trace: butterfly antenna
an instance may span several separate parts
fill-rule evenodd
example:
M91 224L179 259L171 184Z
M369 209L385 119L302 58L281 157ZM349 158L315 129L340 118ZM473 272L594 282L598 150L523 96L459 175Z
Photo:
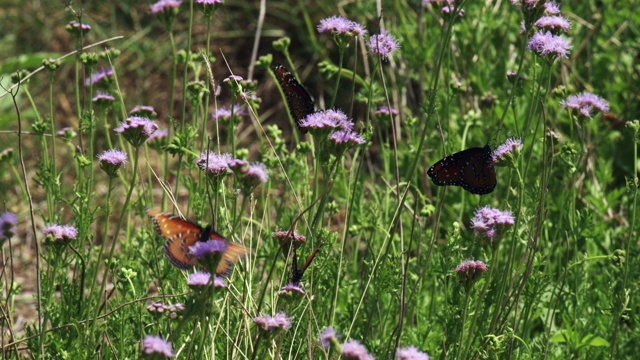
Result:
M159 177L157 174L151 166L147 160L147 163L148 167L153 175L161 186L163 190L168 197L170 201L180 217L185 218L184 216L181 212L177 204L177 202L169 186L161 179Z

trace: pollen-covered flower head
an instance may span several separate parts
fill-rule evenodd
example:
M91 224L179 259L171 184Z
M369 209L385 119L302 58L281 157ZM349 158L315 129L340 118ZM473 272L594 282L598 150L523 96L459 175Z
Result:
M358 145L364 144L367 141L360 135L352 130L339 130L331 133L329 137L331 147L330 148L331 152L336 155L340 154L346 150Z
M242 191L244 195L248 195L259 185L266 182L269 177L269 171L264 163L255 162L250 164L243 169L245 170L238 178Z
M124 122L120 122L120 125L113 130L122 135L133 147L138 147L144 143L153 133L159 129L158 125L148 118L135 116L132 116L127 118Z
M93 73L89 79L88 77L85 81L85 86L88 87L93 84L94 85L99 83L108 81L114 74L113 70L110 68L103 68Z
M350 339L341 345L342 352L341 355L343 359L371 360L376 359L371 355L369 354L365 346L356 340Z
M200 169L209 175L216 177L223 176L229 174L229 164L232 160L231 154L227 153L223 154L218 154L207 150L201 154L200 158L196 162Z
M206 15L204 16L210 17L214 14L216 10L222 6L223 4L222 0L196 0L195 2L199 7L201 11Z
M167 146L168 142L168 129L164 128L165 129L160 129L154 132L148 139L149 146L159 151L163 150Z
M337 335L336 330L331 326L329 326L324 329L321 332L319 336L319 341L323 349L326 350L330 347L333 342L337 342Z
M562 16L554 16L544 16L537 20L533 25L543 30L548 30L557 32L561 30L566 33L570 30L571 26L571 22L566 18Z
M360 24L345 18L341 16L332 16L328 18L322 19L317 27L318 33L330 32L335 35L346 36L344 37L357 36L363 36L367 32L365 28Z
M174 356L171 343L167 342L167 341L160 337L151 335L147 335L143 341L143 350L144 354L153 356L170 358Z
M522 140L515 138L510 138L505 141L505 143L496 148L492 153L492 163L497 166L511 165L515 165L514 158L518 154L522 147Z
M601 112L605 113L609 111L609 103L600 97L592 93L584 92L579 94L570 96L560 102L563 109L568 109L577 112L582 118L591 118L591 112Z
M485 263L481 261L467 260L454 269L461 283L466 290L469 290L473 284L479 280L483 273L487 271L487 267Z
M558 57L564 58L568 58L568 56L572 47L569 43L568 39L560 35L555 35L548 31L540 30L532 36L527 46L528 50L542 57L551 62Z
M384 105L382 106L380 106L375 112L375 114L388 115L398 115L399 113L397 110L392 107L392 108L387 107L389 106Z
M45 226L43 230L43 234L45 235L45 244L65 244L76 238L78 234L78 231L75 227L68 225L50 224L52 225Z
M101 169L107 173L111 177L115 177L119 168L125 165L127 161L127 153L121 150L115 149L110 149L97 156L99 161Z
M221 255L227 249L228 245L226 241L222 240L209 240L207 241L198 241L193 245L189 247L189 253L199 260L207 256L214 256Z
M252 319L254 323L264 330L268 332L272 332L278 330L287 330L291 328L290 318L286 316L285 312L279 312L273 317L268 314L264 314L260 316L256 317Z
M476 236L481 236L490 240L492 244L498 244L495 240L500 238L508 228L514 225L514 218L511 212L507 211L503 211L486 206L476 210L475 215L472 220L472 227Z
M153 106L143 105L137 105L128 113L132 116L136 116L143 117L151 119L152 118L156 118L157 114Z
M218 266L222 259L224 252L228 249L228 244L226 240L210 240L206 241L199 241L189 247L189 253L211 274L215 274Z
M7 212L3 212L0 216L0 245L5 241L16 235L17 231L17 217L15 213Z
M286 285L281 289L280 294L281 295L287 295L293 297L303 296L307 293L306 292L299 283L295 283L291 282Z
M150 10L152 14L156 15L161 13L172 12L180 6L182 2L182 0L160 0L150 6Z
M187 280L187 284L190 288L194 289L207 287L211 278L211 274L205 271L201 271L194 273L190 274ZM215 288L223 288L227 287L223 277L214 274L213 284Z
M555 15L560 13L560 11L559 4L553 1L549 1L544 4L544 9L546 14L549 15Z
M107 92L99 91L98 90L95 97L91 100L95 103L100 106L105 106L115 102L115 97L114 97Z
M429 360L429 356L425 353L420 351L419 349L414 346L410 346L403 348L398 348L396 351L396 360Z
M300 121L300 128L309 130L314 136L321 136L327 134L333 130L338 129L352 129L353 123L343 111L336 109L329 109L315 112L307 116Z
M371 54L378 55L384 58L388 58L400 47L398 39L393 36L387 30L383 30L380 34L376 34L371 36L368 41L367 44L371 53Z

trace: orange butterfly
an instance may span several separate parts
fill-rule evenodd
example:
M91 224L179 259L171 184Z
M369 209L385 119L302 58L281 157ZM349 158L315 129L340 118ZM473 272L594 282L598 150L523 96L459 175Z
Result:
M169 213L163 213L155 209L146 209L146 212L153 222L156 232L167 241L164 244L164 252L171 264L183 270L190 269L196 264L197 260L189 251L189 247L199 241L220 240L226 241L228 245L216 270L216 275L227 275L231 270L233 265L242 257L249 253L249 249L241 244L231 242L227 242L226 238L214 231L211 226L203 228L196 224L180 217Z

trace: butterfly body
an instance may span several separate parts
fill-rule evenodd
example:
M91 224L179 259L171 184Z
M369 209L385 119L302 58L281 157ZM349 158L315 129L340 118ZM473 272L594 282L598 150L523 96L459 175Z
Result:
M294 75L288 70L280 64L275 64L272 69L285 95L291 116L293 117L298 127L302 133L307 133L306 129L300 127L300 121L307 116L315 112L315 108L314 103L311 97L301 84L297 81Z
M487 146L471 148L455 153L444 158L437 162L428 169L427 174L437 186L460 186L464 189L474 194L487 194L493 191L497 183L495 170L492 161L492 152L490 146L486 145Z
M168 213L163 213L154 209L147 209L146 212L153 222L155 230L160 236L166 240L163 247L166 256L172 265L184 270L189 269L196 265L197 260L191 253L189 248L199 241L203 242L213 240L223 241L227 242L227 247L216 270L216 274L221 275L227 274L238 259L249 253L249 249L240 244L229 242L221 235L214 231L211 226L202 227L192 222L175 215Z

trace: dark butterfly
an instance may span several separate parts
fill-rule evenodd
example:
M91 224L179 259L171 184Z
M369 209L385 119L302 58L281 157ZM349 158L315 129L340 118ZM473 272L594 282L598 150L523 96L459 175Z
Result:
M300 125L300 121L307 116L315 112L314 103L311 97L301 84L298 82L293 74L280 64L275 64L272 69L285 95L290 113L302 133L307 133L307 129L301 128Z
M488 144L484 147L479 147L471 148L455 153L444 158L437 162L428 169L427 173L434 183L439 186L460 186L464 189L474 194L487 194L492 192L496 185L496 175L492 159L492 150Z
M154 209L147 209L146 212L153 222L156 232L167 241L164 244L164 252L171 264L179 268L184 270L192 268L198 260L190 254L189 247L199 241L218 240L227 241L224 237L213 230L211 226L203 228L196 224L169 213L163 213ZM228 246L224 253L220 262L217 267L216 274L221 275L228 274L235 263L242 257L249 253L249 249L239 243L228 242Z
M302 268L298 268L297 263L297 249L294 247L292 266L292 276L291 283L295 284L299 284L301 280L304 273L309 266L324 243L324 241L312 252L314 253L310 254Z

